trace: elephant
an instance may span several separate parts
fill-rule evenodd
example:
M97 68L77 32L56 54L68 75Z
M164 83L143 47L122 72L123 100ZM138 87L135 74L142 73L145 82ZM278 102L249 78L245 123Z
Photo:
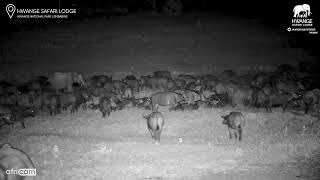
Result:
M310 6L308 4L305 4L301 5L296 5L293 10L294 14L294 17L301 17L306 15L310 16L311 12L310 10ZM300 15L301 12L303 12L303 15Z

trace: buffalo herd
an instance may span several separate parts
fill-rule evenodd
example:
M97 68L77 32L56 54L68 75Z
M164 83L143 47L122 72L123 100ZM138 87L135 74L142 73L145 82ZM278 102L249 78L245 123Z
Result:
M276 70L272 72L264 73L255 72L240 75L231 70L226 70L217 75L208 74L199 76L201 75L182 74L173 76L172 72L166 71L156 71L149 75L138 77L134 75L128 75L121 79L115 80L111 76L103 75L96 75L86 78L78 73L65 73L59 72L53 73L48 76L36 76L26 82L20 83L5 81L0 81L0 127L10 124L14 124L19 121L24 129L24 119L29 116L35 116L39 111L46 112L52 116L55 116L63 112L77 113L79 109L88 110L100 110L103 117L109 117L112 112L134 107L150 110L153 112L158 112L159 106L167 106L170 111L189 111L196 110L200 108L217 108L226 106L254 108L255 109L262 108L268 112L272 112L272 107L281 106L283 111L289 109L302 109L306 114L319 112L319 104L320 92L317 75L305 73L290 65L287 64L278 66ZM155 123L151 120L149 120L150 129L154 129ZM147 119L151 119L154 115L158 119L163 116L150 114ZM158 141L158 137L155 137L155 141ZM239 132L242 129L236 128Z

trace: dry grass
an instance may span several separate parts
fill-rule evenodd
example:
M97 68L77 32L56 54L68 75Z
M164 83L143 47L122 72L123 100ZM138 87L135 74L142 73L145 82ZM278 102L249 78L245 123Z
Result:
M248 121L244 133L244 140L240 142L233 140L229 140L226 127L222 125L220 116L228 113L232 110L228 108L220 109L201 109L197 111L183 112L169 112L166 108L162 108L165 118L165 124L162 134L160 147L152 144L150 135L147 129L145 120L141 117L150 112L133 108L112 113L109 119L102 119L100 112L82 111L75 115L63 114L56 117L50 117L42 115L33 120L31 119L27 121L28 128L23 130L19 129L14 130L9 128L4 130L0 142L9 142L22 149L30 155L38 170L38 179L45 179L144 179L200 179L208 174L230 173L230 175L238 172L256 170L257 166L262 171L273 168L272 164L297 162L306 168L307 162L314 163L319 162L314 157L313 151L320 147L319 139L307 133L302 136L300 131L293 129L296 123L291 119L298 118L307 121L308 117L297 117L290 113L276 113L272 114L264 113L254 113L247 111L243 112ZM287 136L283 131L283 122L289 122ZM297 149L289 149L293 147Z

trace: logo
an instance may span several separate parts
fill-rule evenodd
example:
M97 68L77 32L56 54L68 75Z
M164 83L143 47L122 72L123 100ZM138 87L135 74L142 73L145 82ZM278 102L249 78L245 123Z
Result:
M15 12L16 8L13 4L8 4L6 7L6 11L9 16L10 20L11 19Z
M299 18L306 18L310 16L311 15L310 6L308 4L305 4L301 5L296 5L293 10L294 14L293 18L294 17L297 18L301 17Z
M16 12L16 14L15 18L20 19L35 18L40 19L49 18L53 19L62 18L69 18L67 17L71 14L76 14L76 9L72 8L72 9L31 9L24 9L16 8L15 5L11 4L8 4L6 7L6 11L9 16L9 17L11 20L13 16Z
M295 32L293 31L300 32L309 32L309 34L318 34L318 32L316 28L314 27L313 20L311 17L312 12L311 14L310 5L308 4L301 4L303 5L298 5L294 6L293 11L293 17L291 20L291 26L290 26L285 29L289 32Z
M8 175L13 174L13 175L28 176L36 176L37 174L36 169L17 169L19 170L13 169L9 169L4 172Z

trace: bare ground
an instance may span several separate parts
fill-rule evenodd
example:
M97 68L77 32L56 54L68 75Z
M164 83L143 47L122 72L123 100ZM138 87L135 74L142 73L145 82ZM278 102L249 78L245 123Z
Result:
M115 112L107 119L102 118L100 112L82 111L74 115L66 113L52 118L43 113L33 119L27 119L27 129L5 127L1 132L0 144L8 142L28 153L37 167L38 179L196 179L317 179L319 163L319 127L318 118L294 112L283 113L277 109L273 114L262 111L240 109L247 119L243 142L228 139L227 128L222 125L220 115L225 115L234 109L223 108L221 109L202 109L190 112L169 112L164 109L165 123L160 146L153 145L145 121L142 117L150 112L137 109L131 109ZM177 17L154 17L135 15L127 17L114 17L109 20L101 19L81 21L75 20L63 28L53 25L52 29L33 32L14 33L6 44L1 66L2 78L9 78L23 80L32 75L48 74L54 71L79 71L87 75L98 73L110 74L118 78L130 73L139 75L166 68L176 74L181 72L194 73L216 73L225 68L235 68L240 72L251 70L269 70L278 63L295 63L301 60L312 60L316 58L301 50L289 48L287 37L280 32L272 31L258 24L259 20L246 20L216 15L206 16L200 14Z
M301 176L309 179L312 174L309 169L301 168L308 158L312 158L319 149L319 138L313 130L319 131L319 124L314 123L318 120L309 116L297 116L290 112L286 113L279 112L271 113L243 111L247 121L244 132L244 140L241 142L229 139L226 126L222 125L220 116L228 113L233 109L203 109L191 112L170 112L164 109L165 119L165 124L162 134L161 145L157 146L151 143L151 138L146 125L146 121L141 117L149 112L133 108L116 112L106 119L102 118L99 112L84 111L74 115L66 113L55 117L49 117L45 115L39 115L36 119L27 121L27 129L6 129L2 134L1 142L9 142L27 152L35 163L38 170L38 179L211 179L215 177L221 179L239 178L244 179L301 179L296 176ZM309 126L313 121L314 127ZM306 129L302 130L305 124Z

